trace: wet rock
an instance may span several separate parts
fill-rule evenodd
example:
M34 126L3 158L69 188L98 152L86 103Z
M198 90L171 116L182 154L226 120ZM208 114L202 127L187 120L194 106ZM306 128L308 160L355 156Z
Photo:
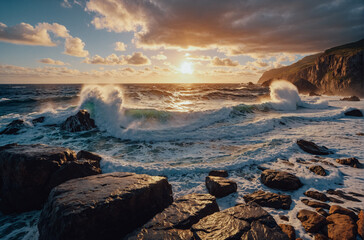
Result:
M320 231L324 227L326 223L326 218L321 215L312 211L303 209L302 211L301 209L297 215L297 218L301 221L302 225L308 233L316 233Z
M350 194L357 197L364 197L364 195L356 192L347 192Z
M316 212L317 212L325 217L327 217L329 214L322 208L316 208Z
M57 147L40 144L25 145L11 144L0 148L0 174L3 184L0 194L1 201L0 206L1 210L5 213L20 212L28 211L41 208L49 193L48 185L50 179L55 172L60 169L62 165L66 164L67 162L76 160L76 153L67 148Z
M360 168L361 166L361 165L357 158L353 157L352 158L340 159L336 159L336 162L343 165L347 165L355 168Z
M17 134L21 129L25 127L25 121L21 119L18 119L14 120L5 127L0 133L0 135L4 134L8 135Z
M326 172L324 168L323 167L318 165L314 165L314 166L309 167L309 169L312 173L313 172L318 175L322 176L326 176Z
M321 96L321 95L313 91L312 90L309 94L309 96Z
M191 194L182 197L176 200L167 208L157 215L147 223L139 230L128 236L127 239L139 239L137 240L146 239L191 239L193 234L189 229L192 225L196 223L201 219L209 215L219 211L219 209L215 199L216 198L209 194Z
M210 194L218 198L224 197L232 193L237 191L237 186L236 182L230 180L222 177L212 176L207 176L205 180L206 186Z
M76 115L68 117L65 122L61 124L61 129L64 130L71 132L77 132L90 130L96 127L95 123L93 119L91 119L90 115L87 110L79 110L79 111Z
M344 113L345 116L350 116L359 117L363 117L363 113L358 109L353 109L355 110L351 110Z
M289 217L284 215L279 215L279 218L284 221L289 221Z
M337 203L341 204L345 202L343 201L338 199L330 196L331 197L328 197L330 202Z
M165 177L151 176L143 174L139 174L115 172L116 173L103 174L70 180L56 187L52 190L46 203L41 213L38 225L39 235L39 240L53 239L54 240L66 239L71 240L75 239L79 240L88 239L121 239L127 234L144 224L156 214L161 211L172 203L172 193L171 186Z
M339 100L341 101L360 101L360 98L356 96L350 96L352 97L346 97Z
M362 209L358 215L357 227L358 233L361 237L363 240L364 238L364 212Z
M97 154L90 152L82 150L77 153L77 159L82 160L89 160L93 161L96 167L100 168L100 162L102 159L102 157Z
M328 240L330 239L326 236L322 234L318 233L314 235L314 240Z
M302 199L301 202L308 206L312 207L313 208L323 208L328 210L329 208L330 210L330 205L327 204L322 202L307 200L309 199Z
M360 132L355 134L358 136L364 136L364 133L362 132Z
M325 202L329 200L329 198L323 193L316 191L309 190L304 193L305 196L321 201Z
M228 177L228 172L225 170L213 170L209 172L209 176L215 176L224 177Z
M38 123L43 123L45 121L45 117L43 116L41 117L39 117L32 120L33 125L36 125Z
M329 214L331 215L334 214L341 214L346 215L350 217L351 217L355 222L358 218L354 212L348 209L342 207L338 205L332 205L330 208Z
M331 154L331 150L330 152L329 149L324 146L319 146L312 142L301 139L299 140L297 140L297 145L304 151L308 153L314 154L317 155L326 155Z
M279 224L279 226L282 230L289 238L290 240L294 240L296 239L295 228L294 230L293 226L285 224Z
M244 197L243 197L246 203L252 202L256 203L263 207L269 207L277 209L283 209L287 210L291 208L290 207L292 201L290 196L288 195L283 195L270 192L266 192L262 190L258 190L253 193L245 195Z
M330 215L326 218L327 222L327 230L329 239L336 240L356 240L357 231L356 229L356 225L352 218L346 215L340 214L335 213L335 214Z
M261 180L263 184L271 188L273 188L287 191L288 190L295 190L299 188L303 185L299 179L294 175L290 173L281 171L273 170L266 170L261 173Z
M362 201L358 199L348 195L343 192L344 191L338 190L334 190L330 189L326 191L327 193L327 194L339 196L340 197L347 200L356 202L360 202Z
M281 228L277 225L273 217L258 205L254 204L241 204L223 211L217 212L202 219L198 223L193 225L191 229L196 239L217 239L221 240L228 239L254 239L277 240L289 240L288 236L282 232Z

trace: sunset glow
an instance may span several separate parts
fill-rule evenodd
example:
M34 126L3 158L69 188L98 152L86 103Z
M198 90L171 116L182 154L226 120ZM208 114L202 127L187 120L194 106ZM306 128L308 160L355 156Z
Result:
M193 68L193 64L190 62L183 62L180 67L180 72L184 74L193 74L194 70Z

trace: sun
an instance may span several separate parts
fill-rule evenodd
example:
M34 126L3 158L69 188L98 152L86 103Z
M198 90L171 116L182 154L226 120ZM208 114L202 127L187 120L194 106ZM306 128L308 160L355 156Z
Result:
M193 64L190 62L186 62L186 61L182 63L180 67L180 72L183 74L193 74L194 70L193 68Z

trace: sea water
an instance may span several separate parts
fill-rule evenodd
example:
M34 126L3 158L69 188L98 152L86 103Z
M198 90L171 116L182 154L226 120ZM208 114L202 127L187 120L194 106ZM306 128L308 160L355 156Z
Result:
M277 210L266 208L275 218L278 223L283 223L277 216L281 213L290 217L289 223L295 227L299 236L305 239L310 239L309 235L305 232L296 216L299 210L307 207L300 202L304 192L309 189L323 191L331 188L357 192L363 194L364 180L363 170L347 167L323 165L329 176L318 176L307 169L315 163L303 164L297 162L298 158L309 160L315 156L303 152L296 144L296 140L301 139L313 141L319 145L324 145L334 151L325 160L334 164L336 158L356 157L362 162L364 158L364 137L356 134L364 131L364 118L346 117L343 113L352 108L364 109L364 101L356 102L341 101L339 96L325 96L313 97L298 94L297 89L289 82L277 82L272 85L270 89L250 84L139 84L117 85L0 85L0 130L16 118L26 120L26 125L17 135L0 135L0 146L11 143L28 144L40 143L68 147L74 150L88 150L102 155L101 167L103 172L125 171L167 176L171 184L175 198L190 193L207 193L204 181L209 171L213 169L225 169L229 171L229 178L237 182L239 191L217 201L221 210L245 201L242 196L260 189L279 193L261 184L259 166L291 172L298 176L305 185L299 190L287 193L292 196L293 202L290 210ZM0 239L38 239L37 225L39 210L27 213L5 216L0 214ZM88 109L98 128L94 130L76 133L62 131L58 125L68 117L75 114L80 109ZM45 121L34 126L30 120L44 115ZM361 203L347 201L343 206L348 207L362 207ZM287 159L291 164L287 165Z

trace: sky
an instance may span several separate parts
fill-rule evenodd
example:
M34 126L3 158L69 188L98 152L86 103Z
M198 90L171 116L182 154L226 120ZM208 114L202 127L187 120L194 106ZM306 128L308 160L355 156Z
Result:
M131 0L31 0L0 0L0 83L178 83L235 83L256 82L265 71L294 63L307 55L323 51L328 48L362 39L364 35L364 0L295 0Z

